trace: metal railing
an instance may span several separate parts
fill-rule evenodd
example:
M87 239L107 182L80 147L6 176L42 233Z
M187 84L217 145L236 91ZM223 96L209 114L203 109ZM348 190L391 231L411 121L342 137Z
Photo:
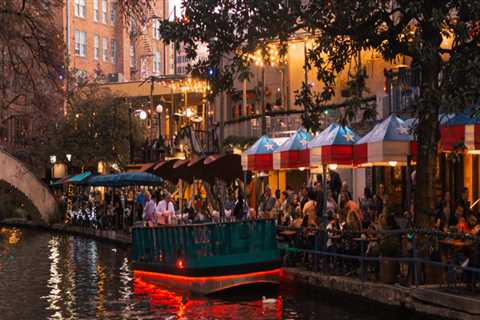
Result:
M265 116L266 124L267 134L274 137L277 132L285 132L297 130L302 124L301 113L281 114L276 114L272 112ZM261 136L262 119L260 115L258 115L236 121L230 121L225 124L225 137L231 136L252 137L257 137Z
M304 267L312 271L327 275L338 275L355 277L363 281L378 281L386 283L400 283L406 286L417 286L425 284L443 286L450 288L461 288L466 287L473 290L480 284L480 237L461 234L446 233L429 230L389 230L364 233L344 233L339 236L331 237L324 231L303 229L297 231L293 234L294 230L279 229L282 257L284 266ZM290 232L288 236L284 236L285 231Z

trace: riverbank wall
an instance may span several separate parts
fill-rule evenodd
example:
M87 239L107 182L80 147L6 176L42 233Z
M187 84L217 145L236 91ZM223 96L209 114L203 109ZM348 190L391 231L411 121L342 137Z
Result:
M285 280L342 293L358 296L374 302L406 309L429 315L447 319L470 320L480 320L480 295L472 295L468 296L451 294L439 288L432 286L406 287L359 280L351 277L326 275L297 268L283 268L283 276ZM0 226L19 227L41 229L51 232L66 234L78 235L127 246L132 244L130 235L124 232L109 230L95 230L88 228L58 224L48 225L20 219L9 219L0 221Z
M44 223L31 221L20 219L9 219L0 221L0 226L42 229L51 232L66 234L77 235L114 243L122 245L129 246L132 244L131 237L128 233L112 230L97 230L90 228L60 224L62 223L48 225Z

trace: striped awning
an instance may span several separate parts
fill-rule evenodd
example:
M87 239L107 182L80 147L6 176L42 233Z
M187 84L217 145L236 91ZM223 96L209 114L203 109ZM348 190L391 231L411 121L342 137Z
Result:
M309 142L312 138L311 134L307 132L304 128L301 128L273 152L273 167L275 170L282 169L293 169L308 168L310 164L310 161L308 145Z
M309 142L310 156L310 166L313 167L319 166L325 164L334 164L350 166L353 166L353 146L360 137L353 131L350 128L333 123L315 137Z
M353 149L354 155L354 165L365 166L374 165L378 166L385 165L389 165L406 164L408 155L413 153L416 149L415 143L409 128L405 121L394 115L392 115L377 125L365 136L356 142Z

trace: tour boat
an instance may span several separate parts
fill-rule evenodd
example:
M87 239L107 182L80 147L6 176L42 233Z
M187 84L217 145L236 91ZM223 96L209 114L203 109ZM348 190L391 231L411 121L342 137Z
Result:
M167 225L155 227L135 227L132 231L134 268L135 276L151 282L159 283L165 286L182 289L201 294L209 294L240 286L251 285L279 285L280 260L276 237L275 221L270 219L248 220L231 222Z

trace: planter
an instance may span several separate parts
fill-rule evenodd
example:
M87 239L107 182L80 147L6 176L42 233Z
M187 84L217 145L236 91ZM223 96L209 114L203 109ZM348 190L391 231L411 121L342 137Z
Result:
M396 261L385 260L381 259L379 263L379 278L380 282L387 284L393 284L397 282L398 276L400 271L400 267L398 262Z

